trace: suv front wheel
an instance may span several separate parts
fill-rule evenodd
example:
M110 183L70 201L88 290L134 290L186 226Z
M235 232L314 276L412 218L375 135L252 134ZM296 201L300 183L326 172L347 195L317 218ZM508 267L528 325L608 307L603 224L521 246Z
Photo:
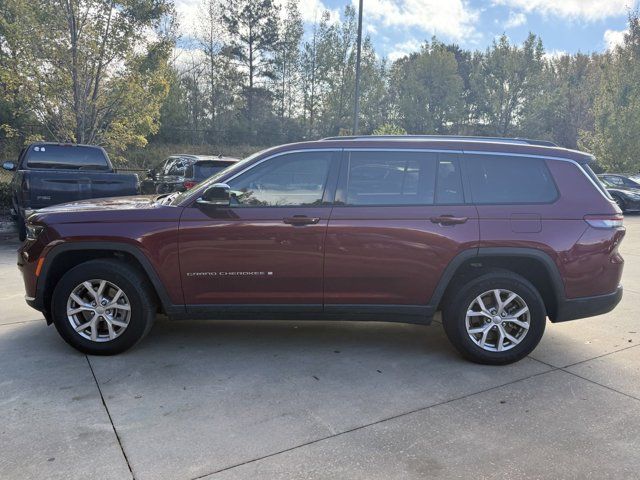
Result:
M155 299L148 284L147 279L134 268L121 261L105 259L99 259L85 262L69 270L61 279L54 290L52 302L53 320L57 330L66 342L83 353L97 355L110 355L122 352L133 346L148 333L153 323L156 313Z
M459 288L447 299L443 309L443 326L448 337L457 350L468 359L478 363L499 365L515 362L525 357L537 346L543 334L546 320L546 312L544 303L539 293L532 284L522 277L507 271L494 271L471 280Z

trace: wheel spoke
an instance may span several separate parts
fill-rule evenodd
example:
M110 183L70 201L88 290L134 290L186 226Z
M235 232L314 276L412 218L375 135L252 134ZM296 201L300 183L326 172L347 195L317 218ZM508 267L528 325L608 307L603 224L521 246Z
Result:
M529 324L528 322L524 322L516 318L507 318L506 317L505 322L512 323L520 327L528 330L529 328Z
M484 331L480 341L479 344L482 348L485 348L487 338L488 334L491 330L490 328L486 328Z
M82 283L86 289L91 295L96 302L98 302L98 296L91 283L92 282L86 281Z
M73 292L70 296L71 299L78 305L90 308L90 305L88 304L82 299L77 295L74 293Z
M113 325L124 328L128 326L129 325L125 322L111 318L110 320Z
M527 306L525 306L519 310L515 313L511 315L510 314L510 318L514 318L517 319L524 314L529 312L529 310Z
M116 309L121 310L130 311L130 306L126 304L110 303L112 304L108 304L105 308L112 309Z
M116 334L111 321L109 319L105 318L105 321L107 325L108 333L110 339L114 339L116 336Z
M94 320L93 321L91 327L91 339L92 341L96 341L97 339L98 328L99 322L99 317L98 317Z
M521 341L510 334L501 326L501 330L504 335L513 345L517 345Z
M503 307L503 303L501 299L501 291L498 289L494 289L493 292L494 297L496 304L496 309L499 314L501 312Z
M102 299L102 295L107 282L105 280L101 280L98 288L96 293L97 299L101 301Z
M483 325L485 326L470 329L467 331L471 334L476 334L483 333L488 330L491 326L491 324L490 324Z
M67 310L67 315L75 315L83 311L92 311L93 309L87 306L84 306L84 305L77 308L71 310Z
M467 316L470 317L486 317L491 318L491 317L487 312L481 311L468 310L467 312Z
M77 326L75 329L76 332L80 332L85 330L89 327L92 326L93 320L90 320L90 321L83 324Z
M496 347L499 352L503 351L504 347L505 332L501 325L498 328L499 338Z
M513 293L512 292L502 304L501 309L499 312L501 314L507 306L517 298L517 294Z

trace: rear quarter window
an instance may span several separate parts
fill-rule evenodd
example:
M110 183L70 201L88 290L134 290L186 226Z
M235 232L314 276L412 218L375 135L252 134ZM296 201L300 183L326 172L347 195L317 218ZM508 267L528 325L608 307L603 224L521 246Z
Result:
M39 169L45 168L58 169L104 170L109 169L107 159L102 149L84 146L60 145L35 145L27 152L26 161L27 167Z
M558 197L558 192L554 181L544 159L528 157L483 155L465 154L466 168L473 201L477 204L522 204L553 203Z

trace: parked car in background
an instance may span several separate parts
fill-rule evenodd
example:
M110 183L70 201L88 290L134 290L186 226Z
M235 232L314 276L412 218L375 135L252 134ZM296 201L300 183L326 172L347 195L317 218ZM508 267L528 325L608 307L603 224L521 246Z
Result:
M142 193L149 194L156 193L163 194L188 190L203 180L236 163L238 159L230 157L181 154L169 157L153 168L148 171L147 177L142 183Z
M623 175L617 174L602 174L597 176L607 189L607 191L616 202L623 212L631 212L640 211L640 184Z
M16 172L11 183L12 213L18 224L19 238L25 240L25 221L32 212L38 209L57 204L93 198L133 195L140 193L139 177L134 173L120 174L116 172L105 150L99 146L42 142L30 144L22 150L16 162L4 162L3 166L5 170Z
M166 195L84 201L40 210L28 219L29 239L18 252L18 264L24 278L27 303L43 313L68 343L84 353L108 355L122 352L141 340L151 327L158 311L174 318L371 320L428 324L440 310L447 337L464 356L476 362L495 364L513 363L529 354L542 338L547 319L558 322L603 314L614 308L623 296L620 281L624 264L618 249L625 234L621 212L590 168L591 155L542 142L510 139L417 136L365 137L336 138L286 145L259 152L184 192Z

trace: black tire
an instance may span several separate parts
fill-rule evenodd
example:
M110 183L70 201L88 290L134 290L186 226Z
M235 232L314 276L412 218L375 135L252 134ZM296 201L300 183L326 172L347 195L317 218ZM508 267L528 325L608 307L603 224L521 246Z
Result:
M18 233L18 237L21 242L24 242L26 239L26 226L24 218L18 215L16 221Z
M508 271L495 270L468 281L452 288L453 292L447 296L443 309L443 325L447 336L455 348L467 359L480 364L502 365L515 362L527 356L539 343L544 332L546 320L546 311L544 303L537 289L528 281L521 276ZM508 290L519 295L529 309L529 329L520 342L511 349L503 351L487 351L472 341L467 331L465 322L468 308L477 296L494 289L503 289Z
M86 354L97 355L112 355L120 353L130 348L143 339L151 329L156 315L156 300L148 281L146 277L137 270L122 261L109 259L98 259L85 262L69 270L58 282L53 294L52 302L53 322L58 332L67 343L81 352ZM98 342L85 338L75 331L67 316L67 300L75 288L83 282L91 279L99 279L108 281L118 286L128 298L131 310L129 324L119 337L103 342Z

